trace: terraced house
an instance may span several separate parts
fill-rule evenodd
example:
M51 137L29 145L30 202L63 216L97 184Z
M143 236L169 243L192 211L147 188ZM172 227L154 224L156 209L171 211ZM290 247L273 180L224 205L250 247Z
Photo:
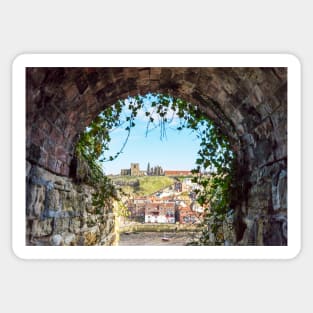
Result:
M162 203L147 203L145 209L145 223L175 223L175 212L176 206L175 201L170 201L172 202Z

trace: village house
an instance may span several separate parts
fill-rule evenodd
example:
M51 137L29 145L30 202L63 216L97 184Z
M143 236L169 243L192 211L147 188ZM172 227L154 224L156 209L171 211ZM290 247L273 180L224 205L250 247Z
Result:
M144 222L145 218L145 208L146 204L149 200L145 197L140 197L136 198L128 200L127 205L129 212L130 212L129 219L138 222Z
M182 192L182 182L178 181L179 182L175 182L174 185L174 190L177 192Z
M145 211L145 223L175 223L175 203L173 200L172 202L162 203L150 203L146 204Z
M141 222L141 223L144 222L145 218L145 205L134 205L133 207L129 207L131 214L130 218L134 221Z
M194 184L191 180L184 180L181 182L177 182L173 184L172 191L166 189L153 195L147 196L139 196L128 200L127 205L130 213L129 218L130 220L142 223L170 223L191 224L200 222L204 210L190 195L193 194ZM182 191L188 191L183 194Z
M178 214L177 215L177 221L181 224L190 224L199 223L201 220L201 214L192 210L193 209L189 206L179 206L177 209Z
M172 197L168 197L164 199L158 199L154 197L139 197L128 201L127 205L130 213L129 219L137 222L146 223L168 223L172 224L177 222L181 224L197 223L199 222L203 212L203 208L193 202L185 200L173 199Z

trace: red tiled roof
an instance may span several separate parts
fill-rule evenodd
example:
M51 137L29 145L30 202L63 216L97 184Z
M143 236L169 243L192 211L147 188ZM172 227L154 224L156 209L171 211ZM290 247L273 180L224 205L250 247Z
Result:
M181 170L165 170L164 173L166 175L190 175L192 174L191 171Z

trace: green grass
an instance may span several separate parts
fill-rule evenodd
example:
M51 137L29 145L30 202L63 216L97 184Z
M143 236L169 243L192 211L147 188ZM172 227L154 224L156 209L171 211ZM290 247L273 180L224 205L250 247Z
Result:
M163 189L173 184L174 180L171 178L163 176L148 176L146 177L142 177L140 180L139 194L142 195L148 195L158 191L159 190Z
M114 176L116 177L112 178L113 182L116 181L122 181L128 184L131 184L137 181L139 182L139 186L134 186L128 185L122 186L123 191L127 193L131 193L138 196L144 196L149 195L167 187L171 186L174 182L174 179L170 177L162 176L146 176L140 177L120 176Z
M181 182L185 181L184 180L184 179L189 178L193 178L193 176L191 175L187 176L180 176L176 178Z

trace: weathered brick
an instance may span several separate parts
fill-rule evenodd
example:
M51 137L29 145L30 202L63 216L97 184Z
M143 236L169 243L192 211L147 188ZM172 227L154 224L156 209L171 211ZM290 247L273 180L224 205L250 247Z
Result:
M57 159L61 161L66 163L67 159L67 152L63 146L63 145L61 146L57 146L55 150L55 155Z
M161 68L150 68L150 80L158 80L156 81L160 80Z
M88 87L88 82L85 76L83 75L79 75L75 80L76 85L78 90L80 94L83 94Z
M93 70L88 73L86 77L89 85L92 87L94 87L98 81L99 77L99 74L95 71Z
M137 78L138 76L138 69L136 68L124 68L124 70L123 71L126 78Z
M150 80L150 70L147 68L143 68L145 69L140 69L138 73L139 74L139 78L138 82L141 83L143 81L145 82Z
M184 80L185 80L192 83L196 83L199 77L200 73L200 69L198 68L188 68L184 73Z

